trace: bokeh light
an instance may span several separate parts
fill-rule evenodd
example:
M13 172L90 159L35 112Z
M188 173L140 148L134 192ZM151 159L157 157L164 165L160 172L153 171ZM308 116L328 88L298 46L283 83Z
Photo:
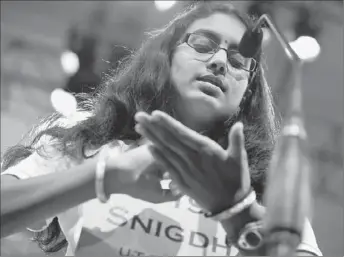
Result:
M71 51L66 51L62 53L61 58L61 64L63 69L66 74L71 75L75 74L78 70L80 65L78 56L73 52Z
M307 62L314 61L319 55L321 51L321 48L318 42L315 38L308 36L300 36L294 41L290 42L290 45L292 48L302 60Z
M176 1L155 1L155 5L158 10L161 11L165 11L169 9L174 5L175 5Z
M60 88L58 88L53 90L50 97L53 108L58 112L64 116L67 117L73 114L77 111L77 102L75 97L71 94Z

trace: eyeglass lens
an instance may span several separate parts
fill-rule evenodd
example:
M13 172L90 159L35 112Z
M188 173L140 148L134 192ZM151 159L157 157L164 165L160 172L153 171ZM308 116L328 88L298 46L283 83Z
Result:
M187 44L198 52L204 54L213 55L210 58L217 52L221 49L218 44L209 38L203 35L195 34L189 34L188 38L187 39ZM231 49L224 49L227 53L227 58L229 62L234 68L247 70L250 71L254 70L255 66L255 60L252 58L246 58L241 55L237 50Z

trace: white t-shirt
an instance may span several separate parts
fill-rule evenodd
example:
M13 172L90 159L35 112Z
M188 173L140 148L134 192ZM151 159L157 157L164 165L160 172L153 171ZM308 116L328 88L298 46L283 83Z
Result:
M195 256L235 256L238 252L237 248L225 246L226 233L220 224L210 219L206 219L199 212L200 210L192 199L184 197L177 201L156 204L133 198L128 195L113 195L106 204L101 203L96 199L88 201L57 215L61 228L65 235L68 242L66 256L91 254L96 256L137 256L141 255L170 256L188 255ZM21 179L25 179L50 173L66 170L76 164L73 160L61 156L51 147L47 146L46 151L54 157L46 159L35 153L20 162L16 165L11 167L2 174L11 174ZM308 220L305 225L304 239L299 248L321 255L316 242L314 234ZM125 151L131 146L128 142L119 141L118 153ZM66 125L71 125L88 115L79 115L69 120ZM50 218L47 223L51 222Z

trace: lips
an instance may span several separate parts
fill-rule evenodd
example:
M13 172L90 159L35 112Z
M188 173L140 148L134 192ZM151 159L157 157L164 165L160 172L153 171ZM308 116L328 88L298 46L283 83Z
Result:
M222 92L225 92L226 90L226 88L223 83L222 80L217 77L213 75L207 75L200 77L196 80L207 82L212 84L215 85L215 86L220 88Z

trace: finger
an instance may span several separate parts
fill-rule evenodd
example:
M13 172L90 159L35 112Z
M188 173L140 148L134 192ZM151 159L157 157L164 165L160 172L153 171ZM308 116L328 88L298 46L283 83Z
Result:
M234 158L235 158L237 163L240 165L241 169L241 173L242 181L246 181L248 183L243 187L249 187L250 183L250 172L248 158L247 153L245 147L245 143L243 129L243 125L241 122L237 122L239 123L234 124L230 132L230 139L229 152L229 157Z
M170 190L172 193L172 195L177 196L182 196L183 194L183 193L179 188L179 187L174 184L172 184Z
M164 202L171 201L177 201L182 196L184 195L180 193L176 193L170 190L163 190Z
M179 141L187 145L195 150L197 150L201 147L208 143L208 138L205 137L201 135L195 131L187 127L167 114L163 112L159 111L153 111L152 114L152 120L155 124L160 125L168 131L175 137L179 139Z
M177 162L172 161L173 158L168 158L165 153L158 148L154 146L149 146L149 149L156 160L164 166L169 172L170 177L174 180L182 187L186 189L189 188L183 175L183 170L186 170L186 168L181 166L183 166L183 165Z
M171 148L175 153L180 155L180 158L185 160L186 162L195 161L199 161L194 158L200 154L198 154L199 150L205 147L212 147L213 151L218 150L223 150L215 142L201 135L194 131L189 129L163 112L154 111L152 115L148 117L148 115L137 113L137 119L144 128L151 131L151 134L159 139L161 144L165 144L166 147ZM180 128L172 129L170 128L173 127L173 123L182 125L178 127ZM168 119L168 122L163 122L164 117ZM185 130L185 134L181 132L180 129ZM194 137L191 135L193 134L197 135ZM189 131L192 134L188 135ZM161 117L158 115L162 115ZM167 123L171 122L171 124Z
M136 124L135 128L137 132L143 135L149 139L156 146L161 149L165 152L168 153L168 157L172 158L173 162L183 163L185 167L189 167L188 171L196 171L193 169L191 169L191 165L187 165L189 162L196 161L192 154L195 151L186 145L181 143L180 140L170 133L164 128L159 124L157 124L153 121L147 121L146 117L142 116L141 123Z
M163 175L163 179L170 179L170 176L168 172L165 172Z
M236 122L232 127L229 134L229 147L228 149L232 157L241 157L245 152L245 146L243 130L243 124L240 122Z
M163 149L173 156L178 157L178 159L182 159L183 157L183 153L181 152L185 151L178 141L174 140L173 139L172 141L170 136L165 134L163 130L158 130L152 126L153 125L149 122L143 121L142 123L138 124L135 125L135 130L140 134L149 139L153 144L162 149Z
M144 122L148 120L148 121L151 120L152 117L150 117L152 116L144 112L140 111L136 113L134 117L137 122Z
M168 130L166 128L159 120L142 112L138 112L135 116L136 121L138 121L140 126L149 132L151 132L150 135L156 137L156 139L158 139L160 144L164 144L168 147L171 147L177 153L181 151L182 150L186 150L185 148L189 145L185 145L182 140Z
M153 178L159 180L163 179L164 167L160 167L162 166L157 163L154 163L147 171L146 169L143 175L144 176L148 178Z
M167 157L172 159L171 160L177 164L175 165L181 164L186 168L181 170L185 176L192 177L199 176L200 169L195 169L194 163L199 162L198 154L195 150L184 144L180 142L180 140L170 133L164 128L161 127L161 124L157 124L148 122L144 122L136 125L137 127L142 130L142 133L147 137L153 142L155 146L161 149L168 154Z

